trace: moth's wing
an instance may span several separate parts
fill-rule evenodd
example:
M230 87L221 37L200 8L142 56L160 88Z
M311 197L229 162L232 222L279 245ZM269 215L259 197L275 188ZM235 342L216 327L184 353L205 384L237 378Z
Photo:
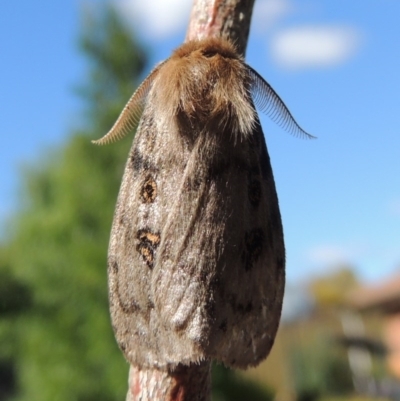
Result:
M256 364L270 351L279 321L284 282L284 253L282 229L272 172L260 124L249 139L235 145L228 133L222 142L218 134L200 135L195 143L182 139L176 132L166 132L154 122L154 112L150 107L146 107L127 162L114 217L109 250L109 285L111 317L117 340L127 359L136 366L167 368L177 364L194 362L211 355L228 365L243 367Z
M193 362L210 355L229 366L244 367L255 365L267 355L273 343L279 322L283 295L285 257L282 227L273 176L262 130L258 122L251 137L235 144L228 133L212 133L208 135L201 135L188 156L182 178L171 199L168 216L161 232L160 246L157 252L152 279L152 289L156 309L162 322L160 328L165 333L161 337L167 339L163 347L170 350L169 358L186 358L185 362Z
M160 325L158 313L155 309L151 285L155 259L160 242L162 229L168 216L170 202L174 195L170 189L176 187L179 179L179 169L184 169L184 155L170 143L171 137L168 133L160 131L160 127L154 122L154 111L151 106L146 105L132 146L123 177L112 226L108 257L109 291L111 318L117 342L129 361L137 366L165 368L169 362L168 356L159 345L159 337ZM176 153L167 151L172 146Z

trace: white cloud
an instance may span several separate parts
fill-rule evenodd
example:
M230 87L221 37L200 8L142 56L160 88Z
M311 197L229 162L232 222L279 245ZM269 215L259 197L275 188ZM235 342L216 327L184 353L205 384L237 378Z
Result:
M121 13L149 36L155 39L163 38L177 32L188 24L192 5L192 1L188 0L114 0L117 8ZM289 0L259 0L255 2L252 25L259 31L263 31L272 26L281 19L292 11L293 7Z
M317 246L311 249L307 253L307 259L310 263L321 266L332 266L342 264L346 264L351 263L363 256L368 252L365 246L361 245L345 246L335 245L323 245Z
M132 21L134 25L140 29L153 39L160 39L178 32L188 24L192 2L187 0L115 0L116 7L124 17Z
M315 67L320 68L340 64L353 56L359 47L361 35L355 28L334 26L304 26L283 30L277 33L273 38L271 46L273 56L278 63L289 68L304 68Z
M282 19L286 16L293 11L293 7L291 3L287 0L257 0L254 5L252 25L258 32L263 32L267 29L272 27Z

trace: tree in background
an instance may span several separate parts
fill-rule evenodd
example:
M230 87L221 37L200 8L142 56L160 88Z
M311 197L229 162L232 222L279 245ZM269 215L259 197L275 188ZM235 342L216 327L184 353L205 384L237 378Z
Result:
M352 268L352 267L345 265L339 265L328 274L312 280L309 287L311 295L314 297L317 307L324 308L336 308L346 304L347 297L350 291L354 289L359 284Z
M40 162L26 170L23 180L23 201L18 212L9 223L9 234L0 250L0 312L0 358L8 369L0 369L0 384L12 375L14 383L6 388L6 395L16 392L15 400L112 400L123 399L126 392L128 368L114 340L108 312L106 273L106 256L112 215L129 146L126 141L104 148L96 147L89 141L103 135L111 126L134 89L145 62L144 55L130 33L112 9L105 9L98 15L86 18L80 44L83 53L89 60L88 76L84 87L79 90L85 101L84 128L71 134L63 147L43 156Z
M294 386L298 401L347 400L355 393L352 373L350 369L347 352L339 340L343 338L343 331L341 319L341 313L349 308L347 299L349 292L359 284L353 268L346 265L338 265L337 267L311 280L308 287L315 303L315 308L313 312L303 319L283 329L291 332L291 338L288 355L292 373Z
M0 248L0 400L27 401L61 401L65 400L92 401L123 400L127 389L128 366L115 342L109 318L106 276L106 258L112 217L131 138L106 147L96 147L89 141L100 137L109 130L124 105L133 92L145 64L145 57L129 31L112 8L106 8L97 15L87 15L79 46L89 63L86 84L77 90L84 102L83 128L72 132L62 147L44 155L40 161L26 169L22 182L23 199L17 213L10 219L8 234ZM238 400L266 401L273 398L271 394L220 366L214 368L215 401Z

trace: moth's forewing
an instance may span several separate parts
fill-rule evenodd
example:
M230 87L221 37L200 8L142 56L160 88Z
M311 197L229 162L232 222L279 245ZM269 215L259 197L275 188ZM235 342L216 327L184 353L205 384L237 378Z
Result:
M240 143L235 143L226 132L200 136L194 147L169 132L159 133L150 109L145 110L125 171L113 224L109 254L109 261L111 314L117 339L128 360L135 365L165 368L181 363L190 363L212 356L231 366L244 367L256 364L267 355L272 345L279 322L284 284L284 270L285 258L282 228L274 181L262 131L258 122L253 135Z

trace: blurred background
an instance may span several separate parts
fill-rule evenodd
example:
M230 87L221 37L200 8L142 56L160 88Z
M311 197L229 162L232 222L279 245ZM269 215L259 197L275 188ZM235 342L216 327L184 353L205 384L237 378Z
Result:
M246 59L277 91L301 126L319 139L310 141L294 138L262 116L262 122L276 181L284 227L287 252L287 282L282 322L271 356L257 368L235 373L218 366L214 369L213 401L277 400L281 401L400 400L400 145L398 104L400 99L400 46L399 1L339 0L256 0ZM0 267L0 400L77 400L81 401L125 399L128 367L115 343L109 322L106 277L106 255L112 215L132 136L108 147L95 147L89 142L105 134L138 84L156 63L164 59L183 42L191 8L191 0L104 0L57 2L46 0L36 2L5 2L0 13L0 102L1 106Z

